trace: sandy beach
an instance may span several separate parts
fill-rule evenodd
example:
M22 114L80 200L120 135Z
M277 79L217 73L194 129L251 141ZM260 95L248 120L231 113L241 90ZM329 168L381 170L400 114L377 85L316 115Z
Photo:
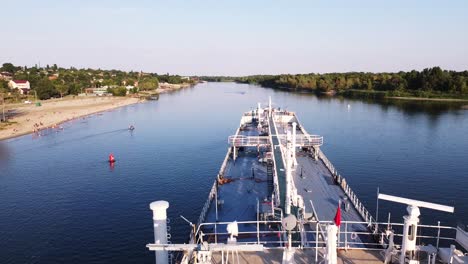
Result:
M182 84L177 84L161 83L159 88L156 91L157 94L167 93L170 92L175 91L180 89L190 87L194 85L192 84L186 84L188 83Z
M59 127L60 123L91 114L116 108L136 103L140 101L138 98L120 97L84 97L82 98L68 98L42 101L42 106L36 106L33 104L22 104L8 105L5 107L9 125L1 124L0 129L0 140L11 138L31 133L43 129L51 127Z

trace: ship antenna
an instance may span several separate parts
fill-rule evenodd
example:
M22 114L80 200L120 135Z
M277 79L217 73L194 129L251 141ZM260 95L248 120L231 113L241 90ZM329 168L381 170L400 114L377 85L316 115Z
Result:
M180 217L192 227L196 226L186 218L184 216L180 215Z

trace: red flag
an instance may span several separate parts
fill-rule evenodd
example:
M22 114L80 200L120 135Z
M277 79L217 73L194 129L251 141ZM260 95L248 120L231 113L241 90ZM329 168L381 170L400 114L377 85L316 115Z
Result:
M339 202L335 217L334 218L335 225L339 227L341 223L341 207Z

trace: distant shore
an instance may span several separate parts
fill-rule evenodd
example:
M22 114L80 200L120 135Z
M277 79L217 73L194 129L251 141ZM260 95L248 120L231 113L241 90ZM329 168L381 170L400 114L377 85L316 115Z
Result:
M160 86L156 91L157 94L160 94L169 92L193 86L194 84L185 83L179 84L160 83Z
M384 97L390 99L406 100L425 101L432 101L449 102L468 102L468 99L464 99L448 98L434 98L416 97L395 97L392 96L388 97Z
M37 106L33 104L21 104L7 105L6 110L7 119L8 123L0 123L0 140L3 140L33 133L40 133L41 130L49 128L61 129L60 126L61 123L93 114L140 102L141 100L137 98L125 97L99 97L94 96L90 97L82 97L47 100L41 102L42 106Z
M62 99L52 99L41 101L42 106L36 106L33 104L28 104L20 103L7 105L6 108L7 123L0 123L0 141L32 133L40 133L41 130L49 128L61 129L60 125L61 123L93 114L114 109L120 107L137 103L144 100L133 97L108 97L86 96L84 97L66 97ZM183 84L174 84L162 83L159 88L151 94L162 94L192 86L191 84L181 83Z

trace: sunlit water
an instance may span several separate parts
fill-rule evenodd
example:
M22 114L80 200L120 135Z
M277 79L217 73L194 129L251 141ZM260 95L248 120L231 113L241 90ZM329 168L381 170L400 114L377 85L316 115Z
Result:
M277 105L296 112L309 133L324 135L324 151L371 212L375 212L376 190L379 186L381 192L456 206L454 215L422 209L422 222L454 225L461 221L468 222L468 197L466 189L468 182L468 111L453 109L444 105L401 102L390 104L323 98L305 94L289 93L247 85L228 83L208 83L174 93L162 95L159 100L134 105L65 123L63 132L50 131L45 136L34 138L30 135L0 142L0 263L154 263L153 254L144 246L153 240L152 219L149 202L162 199L170 202L169 214L173 242L185 242L189 226L178 217L182 215L195 222L227 150L227 137L233 133L239 124L241 113L250 109L260 102L266 103L270 94ZM399 221L405 212L403 205L380 202L380 218L386 220L388 211L392 211L392 221ZM108 166L107 157L112 151L117 159L114 169ZM131 123L137 128L131 133L126 129Z

